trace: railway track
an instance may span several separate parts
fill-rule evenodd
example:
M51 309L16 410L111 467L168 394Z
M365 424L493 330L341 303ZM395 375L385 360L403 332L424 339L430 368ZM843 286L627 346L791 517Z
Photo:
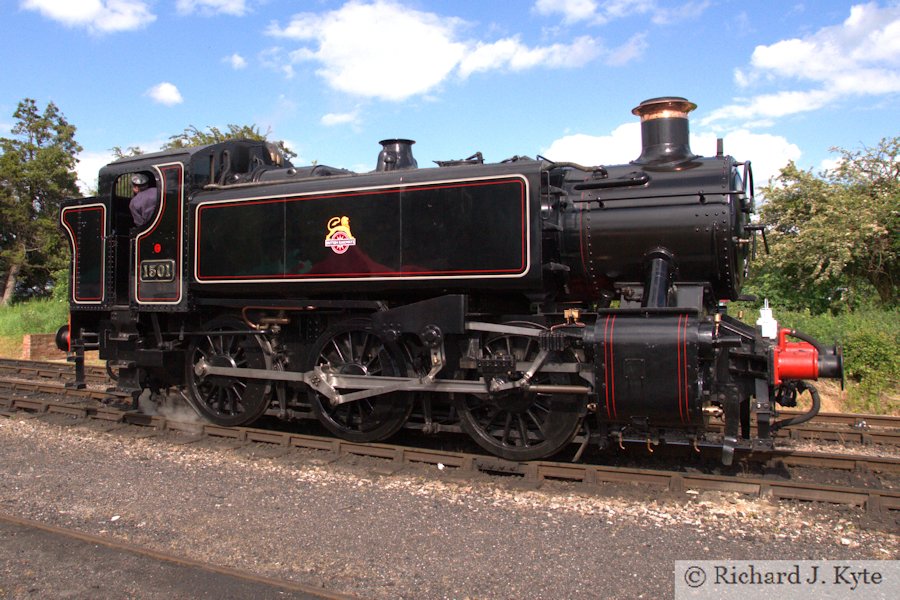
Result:
M454 469L462 473L482 473L515 477L537 484L551 480L578 483L589 489L604 484L639 484L676 492L714 490L787 500L802 500L854 505L872 512L900 510L900 490L864 488L753 477L548 461L512 462L492 456L380 443L366 444L349 442L335 438L248 427L225 427L209 424L188 423L159 416L121 411L100 405L97 401L110 394L101 390L76 390L56 381L29 381L6 379L0 381L0 414L11 415L20 410L34 414L65 415L76 418L100 420L151 428L158 432L177 432L197 439L216 438L232 442L272 444L288 450L298 449L328 452L338 457L347 456L367 457L386 461L394 468L400 469L409 466L431 466ZM801 452L782 450L755 457L774 459L787 466L833 469L847 471L863 470L886 474L900 474L900 459L889 457Z
M305 600L352 600L353 597L292 581L263 576L243 570L207 563L171 553L152 549L108 536L96 535L70 528L53 525L0 512L0 525L15 532L15 539L8 542L17 544L19 551L30 556L30 565L54 559L43 547L47 543L60 547L77 548L80 560L92 562L94 566L119 565L130 557L137 565L129 570L125 585L117 588L122 578L115 573L100 585L106 574L97 575L88 583L94 593L104 597L129 596L128 583L138 582L145 588L158 584L155 579L161 571L168 578L174 590L186 596L197 592L195 586L200 586L211 595L258 597L265 598L293 598ZM42 578L60 578L53 566L46 564ZM72 574L63 574L63 588L70 594L74 586L64 581ZM34 546L44 551L33 551Z
M66 381L74 379L74 366L68 363L45 361L35 361L0 358L0 377L18 377L26 379L57 381ZM96 385L107 385L111 383L105 368L100 366L86 365L85 369L86 383Z
M900 446L900 417L884 415L820 413L811 422L779 431L777 436L783 439L837 442L843 444L883 444L893 446ZM74 376L74 367L67 363L0 359L0 377L25 379L32 381L71 381ZM108 386L112 385L105 368L100 366L85 366L86 384L96 386ZM801 414L795 411L780 411L780 417L790 417ZM420 429L416 424L411 424L411 428ZM101 396L109 396L104 392Z

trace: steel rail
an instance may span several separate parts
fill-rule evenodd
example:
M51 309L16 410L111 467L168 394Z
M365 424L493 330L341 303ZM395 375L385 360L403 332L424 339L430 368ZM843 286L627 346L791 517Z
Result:
M0 358L0 372L3 376L22 375L39 379L56 380L61 380L65 378L74 378L74 366L69 363ZM85 373L87 382L97 384L112 383L108 376L104 367L89 365L85 365Z
M879 444L894 446L900 446L900 429L844 426L839 425L835 426L823 425L816 418L812 422L780 429L774 433L775 439L802 441L816 441L837 442L843 444L853 443L866 445ZM724 427L719 424L710 424L707 429L712 432L724 432ZM751 425L751 433L755 430L755 425Z
M59 537L63 537L105 547L116 551L153 559L188 568L197 569L238 580L280 589L284 592L300 592L311 597L327 600L352 600L357 597L324 590L320 587L260 575L244 570L206 563L193 559L136 545L122 540L88 533L69 528L60 527L21 517L0 513L0 521L29 529L38 530Z
M841 425L863 427L871 427L900 428L900 416L866 414L860 413L819 413L814 419L815 423L822 424ZM781 410L778 414L789 417L797 416L803 414L801 411L785 410Z

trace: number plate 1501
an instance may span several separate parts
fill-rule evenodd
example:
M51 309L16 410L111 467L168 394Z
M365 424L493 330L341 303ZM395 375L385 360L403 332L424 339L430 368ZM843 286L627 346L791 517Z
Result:
M175 264L174 260L150 260L140 262L140 280L143 282L170 282L174 280L175 274Z

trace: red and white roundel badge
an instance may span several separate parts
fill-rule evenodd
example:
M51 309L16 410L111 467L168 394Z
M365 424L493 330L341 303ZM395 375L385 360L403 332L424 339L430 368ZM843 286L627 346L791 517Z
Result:
M352 235L349 225L349 218L345 216L331 218L327 223L328 232L325 239L325 246L330 248L337 254L343 254L352 246L356 246L356 238Z

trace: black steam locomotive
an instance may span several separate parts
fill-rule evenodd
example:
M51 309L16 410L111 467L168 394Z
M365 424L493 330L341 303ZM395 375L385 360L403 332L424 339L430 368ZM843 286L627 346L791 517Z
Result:
M241 140L120 159L100 170L99 196L66 202L59 217L72 249L70 322L58 336L82 373L84 350L96 348L118 378L118 387L137 396L144 389L178 388L201 416L220 425L246 425L267 412L286 419L312 413L334 434L355 442L384 439L412 421L427 432L462 427L481 447L510 460L526 460L552 456L581 433L584 443L632 440L721 445L726 463L736 449L770 445L774 429L813 417L818 404L803 418L776 420L776 403L791 406L800 390L816 391L803 380L842 376L841 354L787 328L767 337L725 314L723 301L738 299L755 238L751 166L723 154L699 158L689 149L687 114L696 106L680 97L650 99L633 110L642 120L643 154L627 165L595 166L518 157L487 165L479 154L419 170L408 139L385 140L374 172L357 173L321 165L293 167L269 143ZM154 181L159 205L151 222L136 229L129 211L130 179L139 173Z

